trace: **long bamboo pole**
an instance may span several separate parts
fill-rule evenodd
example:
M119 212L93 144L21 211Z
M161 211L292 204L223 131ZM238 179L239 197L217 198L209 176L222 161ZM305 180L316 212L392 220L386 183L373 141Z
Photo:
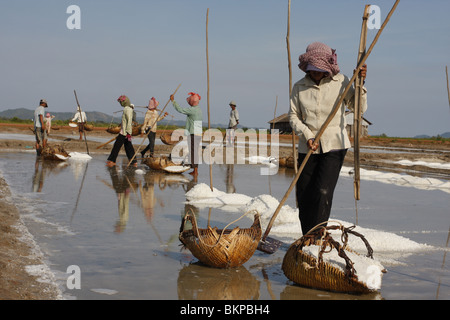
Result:
M274 119L273 117L274 121L276 117L277 104L278 100L278 96L276 96L276 102L274 110ZM275 124L275 120L272 125L272 130L274 130Z
M387 23L394 12L400 0L396 0L395 4L394 4L382 25L378 31L368 50L359 63L353 75L348 84L335 105L332 111L328 117L315 137L315 141L319 141L323 133L328 125L334 117L340 108L342 103L350 88L355 80L357 75L372 51ZM265 240L268 235L275 220L277 216L288 197L290 193L295 186L298 179L302 171L313 151L310 149L306 155L295 177L291 183L286 193L280 202L271 219L261 240L261 242L265 242Z
M210 135L210 144L212 143L211 139L210 126L210 85L209 66L209 62L208 41L208 34L209 14L209 8L207 8L206 19L206 52L207 72L207 100L208 120L208 131ZM211 191L213 191L213 187L212 168L212 164L210 160L209 169L210 183L210 187ZM211 152L211 149L209 149L209 152Z
M288 63L289 75L289 98L290 100L292 89L292 68L291 64L290 43L290 18L291 0L289 0L288 3L288 8L287 29L286 41L287 47ZM296 174L297 172L297 156L296 145L295 136L296 136L294 131L292 128L292 145L294 164L294 168Z
M362 113L361 112L361 105L363 86L363 78L357 75L355 82L355 101L354 106L353 137L354 147L353 145L354 155L354 195L355 201L360 200L360 146L361 124ZM363 56L364 56L366 48L367 32L367 22L369 15L369 11L370 5L366 5L363 12L360 40L357 58L357 62L358 64Z
M450 91L449 84L448 73L448 69L446 65L446 72L447 88L449 103L449 107L450 105Z
M82 120L82 114L81 109L77 96L76 92L74 89L74 93L77 104L79 111L80 118L80 122L82 122L83 118ZM89 156L89 151L87 142L86 137L85 129L83 128L84 137L87 153Z

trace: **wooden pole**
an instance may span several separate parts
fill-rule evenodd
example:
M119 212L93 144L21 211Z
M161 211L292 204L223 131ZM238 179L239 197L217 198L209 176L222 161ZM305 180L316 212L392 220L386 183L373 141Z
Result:
M396 8L400 0L396 0L396 1L382 25L378 31L375 37L366 53L362 58L357 67L353 75L348 84L335 105L332 111L328 117L315 137L315 141L319 141L323 133L328 125L334 117L340 108L343 101L349 90L356 78L361 68L369 56L380 36L386 25ZM291 183L286 193L280 202L271 219L261 240L261 242L264 242L269 233L274 222L277 216L288 197L290 193L295 186L298 179L302 171L313 151L310 149L306 155L295 177Z
M81 123L83 119L82 118L81 108L77 97L76 91L74 89L74 93L76 100L79 111L80 117L80 118ZM87 151L88 156L89 155L89 151L87 142L86 137L85 128L83 128L84 138Z
M447 88L449 103L449 107L450 105L450 93L449 84L448 73L448 69L446 65L446 72Z
M208 122L208 131L210 135L210 144L212 143L211 139L210 126L210 88L209 67L209 63L208 42L208 33L209 13L209 8L207 8L206 21L206 52L207 72L207 102ZM209 168L210 182L210 186L212 192L213 190L212 167L211 161L210 160ZM209 151L211 152L211 148Z
M354 156L354 196L355 200L360 200L360 142L362 113L361 110L361 105L363 86L363 79L357 74L355 81L355 91L354 114L353 128ZM370 5L366 5L364 9L359 46L357 58L357 65L365 53L366 48L367 32L367 22L369 15L369 11Z
M287 30L286 40L287 46L288 63L289 75L289 102L290 100L292 89L292 68L291 64L290 43L290 16L291 0L289 0L288 3L288 9ZM297 172L297 156L296 145L295 136L296 136L294 131L292 127L292 145L294 164L294 169L296 174Z
M277 105L278 97L277 95L276 98L276 102L274 112L274 121L276 117L276 115ZM275 124L275 120L272 125L272 130L274 130Z
M96 147L96 149L99 149L104 146L115 140L117 136L113 138L105 143L102 144Z
M142 141L138 148L134 154L132 158L128 163L126 168L128 168L128 167L134 159L142 146L142 145L147 137L145 136ZM162 110L161 113L162 114L169 103L170 101L170 99L169 99ZM174 92L173 95L175 95L181 85L181 83L180 83ZM154 125L154 123L156 123L158 117L157 117L152 125Z

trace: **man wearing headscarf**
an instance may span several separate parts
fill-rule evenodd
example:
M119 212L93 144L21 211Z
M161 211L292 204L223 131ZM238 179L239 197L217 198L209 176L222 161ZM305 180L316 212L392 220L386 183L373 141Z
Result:
M131 165L137 168L137 161L134 157L134 148L132 142L132 133L133 111L129 98L125 95L121 95L117 100L124 109L122 116L121 129L116 139L112 150L107 160L106 166L111 167L116 166L116 160L122 146L124 146L127 157L130 162L133 158Z
M299 68L307 74L293 86L290 101L289 117L291 126L299 137L298 152L298 165L302 163L310 148L314 151L305 166L297 182L296 192L302 231L304 235L316 225L327 222L330 215L334 191L347 150L351 145L346 131L345 106L352 110L354 106L354 89L349 90L339 110L322 135L319 141L315 141L315 137L330 114L344 89L349 82L349 78L341 74L337 61L336 51L325 44L318 42L314 42L307 47L306 52L299 57ZM366 89L363 87L362 104L362 113L367 109ZM365 80L367 68L365 64L359 75Z
M174 96L171 94L170 99L175 109L179 112L187 116L186 122L185 133L188 138L189 149L191 161L191 166L194 170L189 174L196 176L198 175L198 166L200 155L200 145L202 137L203 130L202 129L202 111L198 105L201 98L199 94L193 92L189 92L189 96L186 100L190 107L188 108L181 108L178 103L174 100Z
M159 103L153 96L149 102L148 106L148 110L145 115L144 123L141 129L141 135L148 132L148 137L149 143L146 148L141 151L142 158L145 154L145 153L150 150L150 157L153 157L154 149L156 134L157 126L157 122L165 118L169 114L166 112L160 117L157 110Z

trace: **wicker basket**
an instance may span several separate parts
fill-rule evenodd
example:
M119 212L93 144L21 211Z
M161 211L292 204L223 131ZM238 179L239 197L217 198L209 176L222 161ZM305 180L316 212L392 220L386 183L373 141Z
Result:
M199 261L208 266L218 268L230 268L239 267L249 260L256 250L261 237L261 233L260 217L257 212L254 216L254 221L251 227L243 229L236 227L230 231L230 229L218 230L216 227L212 228L209 226L205 229L198 229L194 214L188 212L183 218L179 236L180 241L184 244ZM190 221L193 229L185 230L186 221Z
M287 251L284 257L282 265L282 269L287 278L298 284L306 287L330 291L352 293L368 293L377 291L369 288L365 283L359 281L354 273L353 264L346 254L352 251L343 248L347 245L341 246L336 242L331 240L335 244L325 243L331 239L330 233L321 233L305 236L294 242ZM339 251L339 256L346 260L346 272L320 259L319 260L302 250L305 246L309 246L322 241L321 245L323 249L332 250L334 248ZM370 246L365 239L363 239L368 249L370 258L372 254Z
M109 133L113 134L117 134L120 132L121 128L121 126L110 126L105 130ZM132 136L136 136L141 134L141 131L142 125L133 125L132 128Z
M181 137L180 137L181 139L179 140L172 140L171 137L171 133L162 133L160 136L161 141L165 144L168 145L172 145L176 144L183 138Z
M63 161L67 160L70 157L68 153L65 151L63 147L59 145L56 145L52 146L48 145L43 149L41 153L42 157L46 160Z
M134 124L132 127L132 136L136 136L141 134L141 131L142 125Z
M288 156L290 157L284 157L279 159L279 166L281 167L294 168L294 164L295 165L293 156Z
M86 124L85 122L84 127L84 129L87 131L92 131L94 128L95 127L91 124Z
M110 126L105 130L109 133L114 134L118 134L120 131L121 127L119 126Z
M152 169L155 170L162 170L167 167L170 166L175 166L175 163L174 163L168 158L164 156L160 156L162 157L149 157L145 158L142 162Z

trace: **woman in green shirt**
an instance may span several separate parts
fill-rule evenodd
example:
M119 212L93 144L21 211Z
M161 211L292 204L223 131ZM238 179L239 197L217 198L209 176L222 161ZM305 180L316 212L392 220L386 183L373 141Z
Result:
M198 175L198 163L201 158L199 154L201 149L200 146L202 138L202 111L198 105L201 98L198 94L191 92L190 91L189 96L186 100L190 107L188 108L181 108L178 103L174 100L174 96L171 94L170 99L175 109L179 112L187 116L186 122L185 133L188 137L188 142L190 153L190 158L191 166L194 170L189 174L196 176Z

